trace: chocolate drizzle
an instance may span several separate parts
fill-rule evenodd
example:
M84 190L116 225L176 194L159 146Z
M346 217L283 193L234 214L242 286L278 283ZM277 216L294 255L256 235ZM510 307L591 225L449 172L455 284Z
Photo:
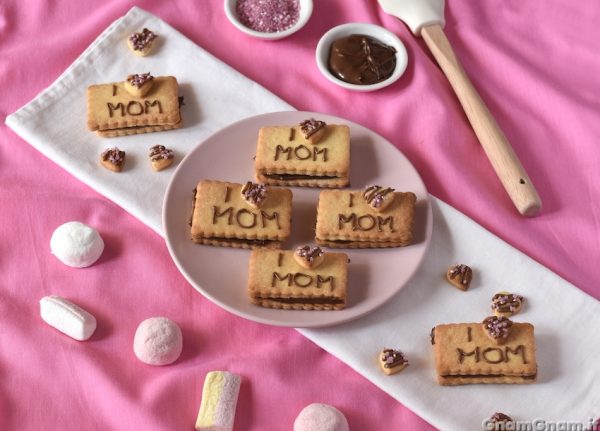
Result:
M150 160L154 162L162 159L166 160L174 158L174 154L172 150L167 148L162 145L156 145L150 148L149 153Z
M101 155L101 159L110 163L116 166L122 166L125 160L125 151L121 151L116 147L110 148L104 151Z
M394 189L389 187L385 188L377 185L373 185L366 188L363 194L364 198L369 205L374 208L379 208L382 204L386 196L394 191Z
M402 365L408 365L408 361L405 355L400 351L392 349L385 348L382 352L380 358L383 364L383 368L393 368Z
M507 293L498 293L493 296L491 308L501 313L513 313L517 311L521 308L522 302L524 301L524 297L520 295Z
M450 268L448 273L448 277L453 280L457 277L459 277L460 284L464 286L468 286L472 279L472 270L469 266L462 264L457 264Z

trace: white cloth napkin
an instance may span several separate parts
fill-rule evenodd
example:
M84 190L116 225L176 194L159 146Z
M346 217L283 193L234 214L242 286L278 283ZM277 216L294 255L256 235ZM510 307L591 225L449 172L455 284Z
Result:
M301 333L341 360L435 426L445 430L482 430L482 421L497 411L507 413L516 420L575 421L583 423L589 429L589 420L600 417L600 346L598 332L600 321L600 303L486 230L469 218L432 196L434 227L428 255L415 276L389 303L364 317L343 325L315 330L299 329ZM479 322L490 313L491 296L502 290L522 294L525 298L524 307L510 320L534 323L537 348L538 382L530 385L471 385L455 387L442 387L437 385L430 335L431 328L440 323ZM376 357L383 347L400 348L408 357L410 365L400 375L386 376L377 368ZM470 291L462 292L449 285L444 278L447 267L456 262L469 264L475 271Z
M600 353L597 330L600 326L600 304L551 272L491 234L462 214L433 197L434 232L429 253L422 267L409 284L385 306L354 322L334 327L300 332L346 363L435 426L445 430L481 429L481 421L496 411L503 411L523 420L587 421L600 410L600 368L598 364ZM175 150L179 160L201 140L222 127L242 118L267 112L291 110L289 105L207 53L160 19L138 8L133 8L127 15L113 23L53 84L25 106L7 118L6 122L15 132L56 163L160 233L162 200L173 168L157 173L142 168L150 145L162 143L167 132L170 146ZM488 314L491 296L499 290L515 291L527 297L524 311L514 319L535 324L538 348L539 382L533 385L506 385L441 387L436 384L429 336L430 328L439 323L479 321ZM121 81L130 72L149 72L155 75L176 75L186 102L182 111L185 128L162 133L107 139L101 138L86 130L86 122L82 115L73 115L73 110L80 112L87 86L94 83ZM128 53L124 39L131 33L145 26L160 34L161 44L152 56L141 59ZM408 354L411 365L399 375L386 377L377 369L376 356L383 347L399 348ZM472 291L460 292L442 281L447 265L457 262L469 263L476 271ZM97 166L99 153L110 145L127 150L130 168L117 176Z
M49 158L70 172L76 177L116 203L160 234L162 233L161 212L163 197L173 168L157 173L149 169L148 150L152 145L163 144L166 133L156 133L114 138L103 138L87 130L87 121L84 113L87 87L92 84L124 81L128 74L150 72L153 76L172 75L177 77L185 105L181 108L184 128L168 131L168 147L175 151L177 162L206 137L225 126L246 117L268 112L292 110L293 108L258 84L246 78L199 47L165 22L135 6L127 14L110 25L57 80L32 101L6 119L6 124L24 139ZM153 55L141 58L129 51L126 42L128 35L145 27L150 28L159 35ZM127 167L119 176L105 169L98 169L100 153L109 146L116 146L127 153Z

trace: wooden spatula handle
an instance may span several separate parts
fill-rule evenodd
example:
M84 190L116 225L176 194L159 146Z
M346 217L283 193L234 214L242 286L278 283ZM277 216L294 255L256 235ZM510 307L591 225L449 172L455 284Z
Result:
M523 216L533 216L538 213L542 205L539 195L524 169L513 149L465 72L453 51L440 25L423 26L421 35L450 83L462 106L470 123L497 175L517 209Z

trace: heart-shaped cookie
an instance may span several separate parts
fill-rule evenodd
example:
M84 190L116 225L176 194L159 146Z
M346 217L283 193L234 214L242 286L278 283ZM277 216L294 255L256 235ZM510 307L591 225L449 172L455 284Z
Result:
M499 316L509 317L519 312L522 306L524 299L524 297L520 295L514 294L504 291L498 293L493 296L492 301L491 307L495 314Z
M448 269L446 275L447 280L454 286L459 289L465 291L469 289L473 274L472 270L469 266L462 264L455 264Z
M138 97L144 97L151 90L154 83L154 77L149 73L144 73L140 74L135 74L129 75L124 83L124 89L132 95Z
M375 210L379 212L383 211L390 205L394 198L394 189L389 187L382 187L377 185L373 185L367 187L363 193L363 196L368 205Z
M114 172L121 172L125 161L125 151L120 150L116 147L110 148L101 153L100 159L100 163L107 169Z
M509 416L505 414L500 412L495 412L489 420L489 423L494 424L502 424L503 426L502 428L496 427L492 429L514 429L508 427L508 424L514 422L512 418Z
M510 332L513 322L507 318L503 316L488 316L482 323L485 332L488 337L497 344L502 344L506 341L509 336Z
M129 47L136 55L140 56L144 56L148 55L151 51L155 40L157 35L153 32L145 28L141 32L137 32L130 35L127 41Z
M387 375L391 375L399 372L403 370L408 365L408 361L405 355L401 351L387 348L384 348L379 356L379 360L380 366L383 372Z
M325 130L326 122L322 121L313 118L302 121L299 125L300 129L306 141L310 142L312 144L317 144L324 134L326 129Z
M297 263L303 267L308 269L312 269L316 268L323 262L324 258L324 253L322 249L318 246L314 246L304 245L305 246L300 246L295 250L294 257Z
M255 183L248 181L241 189L241 195L245 202L252 207L256 209L260 208L266 199L267 197L267 187L263 184Z
M156 171L160 171L168 167L173 163L174 159L174 154L172 150L167 148L162 145L156 145L151 147L149 151L149 156L152 168Z

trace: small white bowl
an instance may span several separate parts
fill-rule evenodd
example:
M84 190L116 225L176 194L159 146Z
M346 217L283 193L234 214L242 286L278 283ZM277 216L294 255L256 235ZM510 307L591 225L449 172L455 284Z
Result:
M262 39L273 40L281 39L291 35L299 30L308 22L313 10L313 0L298 0L299 4L299 17L297 22L291 27L283 31L269 33L252 30L240 22L236 10L237 0L224 0L224 7L226 15L230 22L242 32L254 37Z
M348 23L334 27L322 36L316 48L316 62L319 69L324 76L329 80L339 86L347 89L364 92L377 90L386 87L398 80L406 69L408 60L405 47L400 39L393 33L382 27L373 24L365 23ZM328 67L328 60L332 43L338 39L349 36L355 34L359 34L372 37L385 44L396 49L396 66L391 76L384 80L375 84L363 85L353 84L343 81L332 74Z

